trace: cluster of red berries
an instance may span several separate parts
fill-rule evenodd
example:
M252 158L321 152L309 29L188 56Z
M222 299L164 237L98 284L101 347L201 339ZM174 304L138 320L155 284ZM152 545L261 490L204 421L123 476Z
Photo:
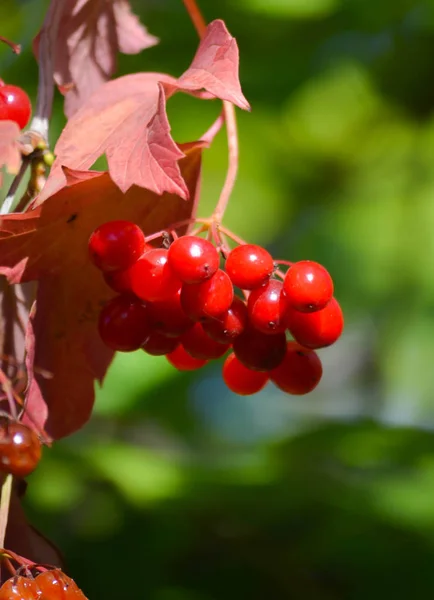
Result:
M0 589L0 600L87 600L86 597L73 580L58 569L52 569L41 572L34 578L17 575L7 580Z
M99 333L104 343L116 351L132 351L141 348L150 355L164 355L178 370L192 370L202 367L210 360L219 358L232 348L223 366L223 378L227 386L236 393L246 395L259 392L270 379L281 389L290 394L304 394L314 389L322 377L322 364L315 350L333 344L341 335L343 328L343 314L337 301L333 296L333 282L327 270L316 262L303 261L292 264L285 275L279 273L270 253L258 245L242 244L223 254L209 241L200 237L187 235L174 239L167 247L155 248L148 245L142 231L136 224L124 221L112 221L99 226L89 238L89 251L92 261L103 273L106 283L119 294L105 305L99 316ZM240 290L240 297L234 293L234 286ZM287 341L288 330L294 340ZM224 270L220 265L225 258Z
M0 78L0 121L9 120L16 122L20 129L23 129L29 122L32 110L30 99L26 92L21 88L17 86L9 84L5 84Z
M13 475L17 477L25 477L35 470L41 458L42 448L40 439L36 432L20 422L13 421L3 416L0 420L0 472Z

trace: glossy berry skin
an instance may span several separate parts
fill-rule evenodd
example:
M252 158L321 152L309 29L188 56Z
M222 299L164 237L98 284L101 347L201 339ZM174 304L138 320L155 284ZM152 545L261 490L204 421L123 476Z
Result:
M269 371L277 367L284 358L286 350L286 338L284 333L270 334L265 334L251 327L249 327L239 336L233 341L233 349L236 356L240 362L250 369L264 372Z
M0 589L0 600L35 600L39 598L38 589L34 580L21 576L15 576L5 581L5 582Z
M198 369L206 365L208 361L203 359L197 359L188 354L181 344L174 350L170 353L166 355L167 360L179 371L193 371Z
M264 333L270 334L277 333L282 333L286 330L286 325L283 318L286 306L282 291L283 291L283 285L281 281L274 279L270 279L266 284L252 291L249 296L247 306L249 319L252 326Z
M165 335L154 330L151 333L149 337L142 347L143 350L148 354L154 356L162 356L168 354L172 352L176 349L179 344L178 338L171 337L165 336Z
M175 274L168 263L168 251L162 247L145 252L135 264L130 267L128 276L131 282L131 289L135 295L145 301L156 302L168 299L175 294L180 289L182 284L179 278Z
M230 347L229 343L222 344L210 338L204 330L202 324L196 323L193 328L189 329L181 338L182 344L187 353L198 359L217 359L224 355Z
M194 236L184 236L175 240L171 245L168 251L169 265L183 283L192 284L200 283L210 278L218 269L220 262L219 255L214 245L205 239Z
M227 274L219 268L212 277L203 283L190 285L184 284L181 291L181 304L185 313L195 321L199 321L210 318L218 318L228 311L232 303L234 296L234 292L232 284Z
M178 290L177 292L165 300L157 302L150 303L149 307L153 328L157 331L169 337L179 337L194 325L194 321L186 315L181 305L181 290Z
M36 578L35 582L40 592L39 600L86 600L86 598L75 582L61 571L57 569L41 572Z
M90 237L88 244L89 254L94 264L102 271L113 271L126 269L136 262L144 252L146 247L144 234L140 228L135 224L128 221L117 220L104 223L95 230Z
M227 312L217 319L210 319L202 323L205 332L214 340L221 343L232 343L235 338L243 332L247 324L248 319L247 308L246 304L238 296L234 296L233 302Z
M328 272L323 266L316 262L307 260L294 263L288 270L284 279L283 287L288 303L292 308L301 312L312 312L320 310L326 306L333 296L334 287L332 278Z
M127 296L117 296L108 302L102 310L99 317L98 328L101 339L106 345L114 350L119 351L128 352L137 350L143 346L151 332L151 325L148 308L144 303L137 299Z
M226 385L230 390L239 395L251 395L256 393L263 389L269 380L268 374L264 372L255 371L248 368L238 360L232 352L226 359L222 371L223 379Z
M107 271L103 272L103 277L107 285L112 289L120 294L131 294L131 283L129 275L129 269L122 270L112 271Z
M34 471L40 461L42 452L41 442L36 432L31 429L27 426L21 423L2 419L0 422L0 471L4 473L10 473L15 476L24 478Z
M274 264L273 259L269 252L260 246L252 244L244 244L233 249L229 254L226 261L225 269L231 280L233 285L245 290L252 290L266 283L274 269Z
M20 87L4 83L0 81L0 121L9 120L14 121L22 130L29 123L32 110L30 99L26 92Z
M309 393L317 386L321 379L323 371L321 361L315 351L304 348L295 342L288 342L285 356L281 364L275 369L271 371L270 378L282 391L294 395L303 395Z
M316 349L329 346L336 342L342 333L344 325L344 320L342 310L337 300L334 298L321 310L310 313L303 313L288 307L285 312L285 322L290 332L296 341L303 346L307 348Z

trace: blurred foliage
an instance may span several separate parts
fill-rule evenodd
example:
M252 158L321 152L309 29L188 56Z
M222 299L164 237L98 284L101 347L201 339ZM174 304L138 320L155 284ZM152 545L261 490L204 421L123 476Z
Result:
M430 0L219 0L201 0L206 19L223 18L240 45L242 87L252 106L252 114L239 114L241 162L239 179L225 222L241 236L267 245L276 257L316 259L326 265L336 280L336 292L346 312L346 332L337 346L322 353L326 373L320 388L306 398L287 398L271 387L252 398L237 398L223 387L216 364L196 374L179 375L164 361L139 354L118 356L98 397L93 419L82 431L47 451L42 466L30 479L27 506L30 517L64 550L70 570L92 599L202 600L292 598L309 600L430 597L434 591L434 368L434 275L434 117L434 3ZM151 0L134 5L151 32L161 38L160 45L137 56L119 57L119 74L150 69L179 74L187 67L197 46L196 36L179 0ZM48 3L41 0L0 0L1 33L24 45L20 58L0 47L0 77L36 93L37 69L29 47ZM219 104L177 95L167 106L174 136L180 142L199 137L219 112ZM205 156L202 215L209 214L219 194L226 167L226 141L222 132ZM64 123L61 99L58 95L51 134L54 142Z

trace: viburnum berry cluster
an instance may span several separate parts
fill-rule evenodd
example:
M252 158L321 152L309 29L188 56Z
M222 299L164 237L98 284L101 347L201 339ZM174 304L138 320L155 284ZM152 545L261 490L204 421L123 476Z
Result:
M25 571L26 575L17 574L4 582L0 589L0 600L86 600L86 597L73 580L57 568L49 569L42 567L43 570L33 578L32 571L40 568L39 565L27 565L20 568L17 572ZM9 551L4 551L6 557Z
M27 93L21 88L17 86L4 83L0 78L0 121L4 121L8 120L16 122L18 126L22 129L29 123L32 110L31 102Z
M315 350L332 345L341 335L343 328L343 313L334 295L334 286L331 276L323 266L314 261L300 261L295 263L275 262L269 252L261 246L243 243L230 250L222 243L218 228L202 227L211 239L205 239L197 235L176 236L176 231L160 232L163 239L162 247L154 247L156 235L149 241L137 224L118 220L104 223L93 232L88 242L89 254L93 262L102 272L106 283L118 294L102 308L99 318L99 333L103 342L113 350L127 352L142 349L149 355L164 355L177 370L194 370L229 353L222 367L223 378L228 388L240 395L249 395L260 391L270 380L286 393L298 395L310 392L318 385L322 375L322 364ZM289 265L285 275L277 268L283 263Z

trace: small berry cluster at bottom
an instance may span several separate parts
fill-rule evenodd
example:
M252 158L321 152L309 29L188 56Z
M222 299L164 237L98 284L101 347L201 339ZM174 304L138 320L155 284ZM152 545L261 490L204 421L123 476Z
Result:
M315 350L333 344L341 335L344 322L340 305L333 295L334 289L332 278L324 267L313 261L291 262L286 274L280 272L269 252L258 245L240 244L232 250L216 246L208 240L194 235L180 236L159 248L149 246L142 231L136 224L125 221L112 221L103 224L94 231L89 240L89 254L94 264L100 269L107 284L119 294L104 306L99 317L99 334L104 343L114 350L128 352L141 348L150 355L164 355L173 366L180 370L195 370L231 351L223 364L222 375L228 388L242 396L259 392L270 380L285 392L298 395L308 393L316 387L322 377L322 364ZM288 332L294 339L287 339Z
M73 580L58 569L43 570L34 579L29 572L29 576L16 575L5 581L0 590L0 600L87 600L86 597Z

